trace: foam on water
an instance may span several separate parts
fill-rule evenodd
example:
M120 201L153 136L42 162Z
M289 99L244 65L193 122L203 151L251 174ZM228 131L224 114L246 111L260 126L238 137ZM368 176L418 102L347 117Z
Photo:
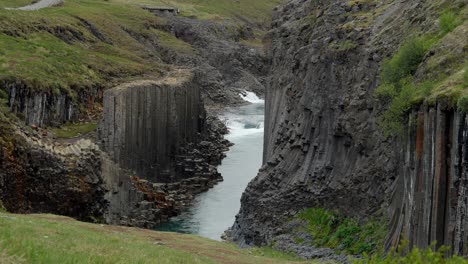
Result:
M226 125L229 130L229 134L225 136L228 140L233 138L246 136L254 134L263 133L264 127L263 116L248 116L250 117L245 119L237 118L227 118Z
M241 98L245 101L255 104L263 104L264 102L264 100L259 98L255 93L248 91L244 91L244 92L239 94Z

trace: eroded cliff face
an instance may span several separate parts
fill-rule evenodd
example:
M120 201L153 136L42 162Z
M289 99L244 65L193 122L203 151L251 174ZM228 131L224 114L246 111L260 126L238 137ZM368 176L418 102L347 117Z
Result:
M409 116L409 120L405 134L402 140L402 147L399 154L401 166L398 171L398 177L392 189L391 203L389 207L390 228L386 246L397 246L402 237L409 239L410 245L424 248L436 240L438 246L443 245L450 246L454 254L468 255L468 238L467 234L468 226L468 207L467 148L468 140L467 136L468 126L466 114L461 113L448 106L446 102L440 102L436 107L422 107L413 111Z
M200 99L200 90L190 73L183 73L187 75L170 77L162 81L141 81L120 86L106 91L104 95L104 112L99 137L102 141L104 148L121 167L133 170L142 178L156 182L168 182L176 180L174 161L177 150L184 144L195 141L204 128L205 116L204 107Z
M8 103L10 110L23 120L26 125L31 125L44 127L49 126L59 126L67 122L73 122L84 116L89 116L90 113L96 112L102 100L102 95L104 87L87 87L73 91L73 96L69 93L60 90L54 91L50 89L46 91L36 90L27 85L20 83L22 82L4 80L0 83L6 90L9 96Z
M0 154L0 195L3 206L10 212L19 213L51 213L69 216L85 221L97 222L102 221L104 212L108 209L108 202L104 197L107 190L104 186L104 180L101 174L101 163L99 147L88 140L82 140L70 146L58 146L43 141L38 137L27 131L18 130L10 130L14 139L11 147L2 147Z
M387 219L391 230L387 239L387 246L395 246L400 242L401 234L406 235L419 246L426 246L435 239L458 248L462 245L460 237L466 237L465 202L464 174L439 173L440 177L434 177L413 168L414 154L401 152L405 142L416 142L411 138L385 138L376 123L383 107L372 94L379 83L379 69L384 58L392 54L411 32L430 32L434 29L441 4L430 1L318 1L292 0L276 10L273 21L273 29L267 37L269 56L272 60L271 76L266 91L266 111L264 164L256 178L250 183L242 197L242 206L231 231L232 238L240 244L254 245L265 245L284 232L283 224L303 208L318 207L341 211L344 215L361 219L371 216ZM455 158L451 144L463 140L457 136L449 141L433 142L433 146L439 146L445 154L427 162L440 165L433 171L453 167L461 168L462 153L456 166L447 161L447 157ZM440 188L420 190L416 188L416 178L404 169L414 172L426 181ZM426 129L433 134L446 128L439 126ZM431 221L432 228L427 229L429 223L419 220L422 215ZM446 133L460 129L450 126ZM406 145L411 150L417 145ZM430 153L428 144L424 153ZM456 248L457 253L467 253ZM458 121L464 118L458 114ZM463 144L456 147L460 151Z
M220 163L230 143L222 138L226 128L213 117L207 118L201 96L200 86L197 76L186 70L180 70L161 80L151 80L132 82L106 91L104 95L104 114L100 125L98 137L106 154L102 156L103 163L102 170L108 192L105 198L111 203L105 217L107 222L114 224L140 226L150 228L178 214L181 209L189 205L195 195L207 190L222 179L216 168Z

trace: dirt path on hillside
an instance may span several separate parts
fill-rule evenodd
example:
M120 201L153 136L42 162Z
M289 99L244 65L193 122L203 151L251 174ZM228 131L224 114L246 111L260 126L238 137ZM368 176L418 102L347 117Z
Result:
M38 10L44 8L58 6L63 4L65 2L62 0L41 0L37 2L23 7L17 8L8 8L6 9L14 10L18 10L31 11Z

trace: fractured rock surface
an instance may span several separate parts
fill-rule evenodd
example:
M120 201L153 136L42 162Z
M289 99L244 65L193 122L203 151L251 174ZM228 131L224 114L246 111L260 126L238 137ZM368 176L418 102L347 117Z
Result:
M402 235L409 237L413 246L427 247L432 240L451 246L455 253L468 255L466 239L466 193L467 183L464 169L465 117L449 107L421 110L417 128L411 123L405 128L407 132L404 137L385 138L377 125L378 118L384 109L372 93L379 83L379 68L384 58L393 54L411 32L434 32L439 13L433 1L395 1L387 3L363 2L350 6L348 1L320 1L292 0L277 9L272 22L273 29L267 36L272 63L269 82L266 89L266 108L264 164L256 178L250 183L242 197L240 211L230 232L231 239L242 245L265 245L286 233L285 223L302 208L317 207L341 211L344 215L361 219L372 216L388 219L390 229L386 241L387 248L398 244Z

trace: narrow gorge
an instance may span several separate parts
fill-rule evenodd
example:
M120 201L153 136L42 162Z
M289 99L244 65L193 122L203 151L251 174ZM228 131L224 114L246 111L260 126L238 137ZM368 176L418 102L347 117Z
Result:
M0 263L68 263L160 263L310 263L466 263L468 256L468 145L467 1L461 0L283 0L234 1L152 0L118 0L6 1L0 4L0 231ZM85 243L109 246L130 234L138 249L126 241L120 249L90 250L85 246L61 248L69 242L57 238L65 233L42 222L56 219L48 213L96 224L88 227L92 231L119 235L118 240L92 239ZM35 217L47 233L26 237L12 226ZM135 259L120 256L129 249L139 251Z

